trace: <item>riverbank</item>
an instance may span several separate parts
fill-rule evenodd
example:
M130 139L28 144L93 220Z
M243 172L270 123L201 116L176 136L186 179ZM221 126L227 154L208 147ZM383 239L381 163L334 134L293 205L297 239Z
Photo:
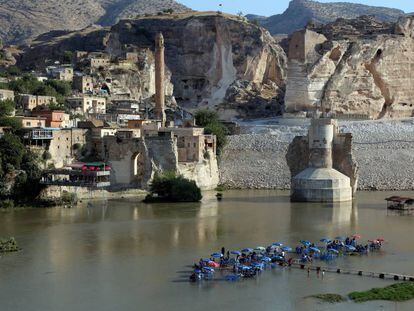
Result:
M285 157L289 144L296 135L307 135L307 120L290 120L276 119L263 122L246 124L242 125L243 134L228 137L228 143L223 152L219 166L220 174L220 183L226 187L240 189L290 189L290 173ZM352 132L354 141L353 146L353 152L359 167L359 177L358 190L414 190L414 119L406 119L404 120L357 121L340 121L340 130L344 132Z

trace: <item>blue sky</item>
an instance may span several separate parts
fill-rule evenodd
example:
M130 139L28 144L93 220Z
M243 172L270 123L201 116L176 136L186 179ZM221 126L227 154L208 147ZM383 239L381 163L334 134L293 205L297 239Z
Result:
M214 0L176 0L196 10L218 10L220 4L224 5L219 9L224 12L233 13L242 12L245 14L255 14L267 16L282 13L288 6L290 0ZM351 2L379 6L391 7L401 9L408 13L409 12L414 12L414 0L356 0L352 1L346 0L338 0L334 1L330 0L320 0L317 2Z

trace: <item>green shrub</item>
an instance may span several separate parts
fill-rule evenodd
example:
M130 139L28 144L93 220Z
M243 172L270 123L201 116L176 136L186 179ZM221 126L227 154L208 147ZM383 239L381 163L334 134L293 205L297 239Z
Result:
M3 199L5 200L0 200L0 208L5 209L10 208L14 208L14 201L10 199Z
M0 240L0 253L10 252L14 252L19 250L16 240L12 237L8 239L4 239Z
M7 117L12 115L14 111L15 107L15 104L13 100L8 99L6 100L0 101L0 117Z
M178 176L173 172L167 172L160 175L156 175L150 186L150 194L146 197L145 202L197 202L201 200L202 196L200 188L196 184L195 182L187 179L182 176Z
M370 290L366 291L358 292L353 292L349 294L349 297L356 302L362 302L374 300L404 301L414 299L414 282L406 282L404 283L399 283L395 284L382 288L374 288Z
M346 298L338 294L332 294L329 293L325 294L320 294L309 296L311 298L315 298L326 302L333 303L338 303L346 301Z

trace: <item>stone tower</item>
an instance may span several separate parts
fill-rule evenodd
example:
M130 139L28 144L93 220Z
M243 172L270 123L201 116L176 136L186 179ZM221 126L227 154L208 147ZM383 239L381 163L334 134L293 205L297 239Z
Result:
M317 119L312 119L308 134L308 150L309 154L307 168L292 178L291 189L291 197L292 201L318 202L340 202L352 200L353 192L351 185L351 178L333 168L333 152L334 144L341 145L341 137L338 133L338 126L336 120L328 118L319 118Z
M165 107L165 64L164 53L165 55L164 38L162 33L158 33L155 40L155 82L156 86L155 101L155 115L156 119L161 120L163 128L166 122Z

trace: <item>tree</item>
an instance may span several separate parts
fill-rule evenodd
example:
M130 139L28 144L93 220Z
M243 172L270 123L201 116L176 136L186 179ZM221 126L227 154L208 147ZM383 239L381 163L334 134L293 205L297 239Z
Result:
M24 146L18 136L8 133L6 133L0 140L0 150L2 150L1 157L2 159L3 171L8 171L9 169L5 169L8 165L12 165L15 169L20 169L25 150Z
M196 184L195 182L187 179L182 176L178 176L173 172L166 172L161 175L157 174L152 182L150 186L150 194L146 197L145 202L197 202L201 200L202 196L200 188Z
M219 122L219 118L217 112L215 111L204 109L200 110L198 110L195 115L196 124L199 126L204 127L212 123L217 123Z
M15 133L22 129L21 123L17 118L11 117L0 117L0 126L5 127L11 127L13 132Z
M219 117L216 111L214 111L203 109L205 110L200 110L196 112L195 117L197 125L204 127L205 134L212 134L216 136L217 140L217 153L220 154L221 150L225 145L227 141L226 135L228 135L228 131L226 127L220 122Z
M204 133L207 134L211 134L216 136L217 142L217 153L220 154L224 146L226 145L227 141L227 137L228 131L226 127L221 123L217 122L218 123L211 123L206 126L205 125Z
M71 63L73 58L73 52L71 51L66 50L65 52L64 50L63 58L63 62L66 63Z
M0 118L5 117L11 116L13 113L15 109L15 105L13 100L8 99L6 100L0 101Z

